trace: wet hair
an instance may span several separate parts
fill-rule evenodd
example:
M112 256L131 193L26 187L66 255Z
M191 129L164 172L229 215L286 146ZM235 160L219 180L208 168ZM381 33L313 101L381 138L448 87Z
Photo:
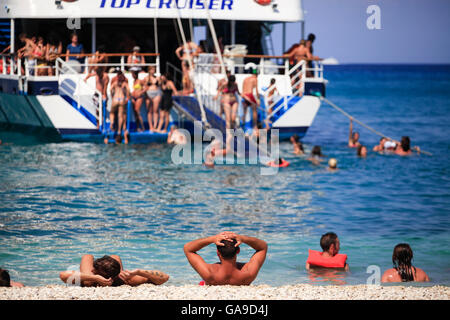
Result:
M403 282L414 281L413 268L412 264L413 254L411 247L406 243L401 243L396 245L393 252L392 259L393 265L396 270L400 276Z
M401 140L401 146L402 150L406 152L410 150L410 138L407 136L403 136Z
M321 150L320 146L316 146L318 145L314 146L311 152L311 155L314 156L322 156Z
M224 246L217 246L217 248L221 255L225 260L228 260L233 258L236 256L238 249L239 248L235 246L237 242L236 239L232 239L231 241L227 240L223 240L220 242L224 244Z
M9 272L6 270L0 268L0 287L11 287L10 278Z
M106 279L113 278L113 279L119 275L121 267L119 262L110 256L106 255L101 258L95 260L93 264L94 269L96 274L100 275Z
M332 244L336 245L338 237L335 233L331 232L329 232L323 235L322 236L320 240L320 245L323 251L325 252L329 250Z
M368 149L363 145L359 145L357 148L357 154L358 156L362 156L362 149L364 148Z
M312 41L310 42L314 42L314 41L316 37L313 33L310 33L307 38L307 40Z
M296 142L299 142L300 140L299 136L296 134L295 134L290 138L294 138L292 139Z
M353 142L357 141L355 140L355 136L358 135L358 140L359 138L359 132L355 132L357 131L353 132L352 137Z

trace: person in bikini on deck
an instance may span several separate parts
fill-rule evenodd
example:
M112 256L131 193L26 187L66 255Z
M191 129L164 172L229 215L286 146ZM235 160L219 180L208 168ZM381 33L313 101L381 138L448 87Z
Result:
M135 70L137 71L132 71L133 83L133 91L131 96L136 122L138 132L141 132L145 130L144 123L140 111L145 98L146 97L145 92L145 81L139 78L139 71Z
M218 92L214 99L217 99L219 95L222 95L221 104L223 107L223 112L225 113L226 125L227 129L235 127L238 108L238 102L236 94L240 95L238 87L236 83L236 79L234 75L230 75L227 82L222 82L222 85L218 88Z
M66 271L60 272L60 279L67 284L78 284L84 287L111 286L118 286L122 285L137 286L142 284L149 283L156 285L160 285L168 281L169 277L168 275L161 271L155 270L148 270L136 269L132 271L126 270L123 269L122 261L118 255L106 255L101 258L95 260L92 255L87 254L82 256L79 271Z
M189 39L186 44L186 49L184 45L184 44L180 46L176 49L175 53L182 63L181 63L183 74L190 71L189 70L192 64L193 66L193 57L197 55L199 50L199 46L190 39Z
M257 128L258 122L258 114L257 109L260 104L258 86L257 69L252 69L252 75L244 79L243 84L242 94L243 102L243 112L242 125L246 124L245 123L248 106L252 108L252 122L253 128ZM253 94L254 90L256 93L256 98Z
M156 69L154 66L150 66L148 70L148 75L145 80L145 90L147 97L146 101L147 111L147 115L149 126L149 131L154 131L158 126L158 122L161 121L159 114L159 110L160 104L162 97L162 91L160 87L160 78L156 74Z
M184 245L184 252L189 262L196 272L200 275L207 285L250 285L255 279L266 258L268 247L266 242L257 238L240 235L230 232L223 232L217 235L192 241ZM207 264L197 252L210 244L215 244L217 249L217 255L220 261L219 263L211 264ZM249 262L245 263L237 262L237 256L240 251L239 244L244 243L256 250Z
M161 89L162 93L161 104L161 109L160 120L156 131L162 133L166 133L170 122L170 112L172 108L173 104L173 100L172 95L178 95L178 92L172 80L170 80L171 76L168 72L160 77L161 83Z
M111 89L112 104L110 114L110 127L113 131L117 113L118 122L117 133L120 138L122 131L125 132L126 128L127 104L130 98L130 92L128 87L128 83L125 81L125 77L122 73L118 75L117 82L115 82L111 85Z

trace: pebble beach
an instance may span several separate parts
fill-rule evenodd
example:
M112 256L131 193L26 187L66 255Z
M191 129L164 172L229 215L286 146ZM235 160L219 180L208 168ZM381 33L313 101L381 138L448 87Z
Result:
M420 287L404 286L359 285L351 286L315 286L306 284L290 285L275 287L266 285L250 286L200 286L196 285L174 286L157 286L148 284L137 287L124 286L118 287L108 287L86 288L71 286L54 285L39 287L9 288L0 288L0 300L220 300L356 300L450 300L450 288L445 286Z

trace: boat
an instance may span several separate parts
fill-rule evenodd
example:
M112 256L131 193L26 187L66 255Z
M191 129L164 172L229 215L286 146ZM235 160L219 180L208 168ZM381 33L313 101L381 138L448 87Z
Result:
M301 139L310 127L320 107L318 92L324 97L327 80L323 76L323 66L320 61L315 61L311 67L305 60L291 66L286 56L273 55L273 44L270 38L270 27L275 24L283 24L283 39L285 39L285 23L304 21L303 9L301 0L116 0L48 0L37 3L33 0L5 0L0 12L0 44L4 48L9 44L9 50L0 57L0 137L11 132L36 136L48 141L113 142L115 137L109 127L110 97L102 103L101 94L96 88L95 78L86 79L88 71L94 67L101 66L107 68L108 77L112 80L119 68L128 79L130 86L133 82L128 69L133 66L143 68L138 77L144 79L148 67L153 66L160 75L162 70L170 71L175 77L174 81L179 86L182 74L179 61L174 57L174 48L186 42L185 30L189 30L190 38L194 37L193 27L200 26L207 30L207 41L217 48L216 27L220 28L230 44L226 46L223 55L209 52L196 55L190 75L196 91L189 95L174 97L174 105L170 113L170 124L193 132L196 123L200 123L204 129L215 128L225 132L226 128L219 101L215 99L218 82L225 77L226 68L235 76L240 89L250 69L256 69L261 103L258 109L258 118L263 128L278 129L280 140L284 140L296 133ZM65 59L69 56L63 52L48 66L37 66L17 56L18 36L21 32L34 33L58 32L66 37L73 31L84 34L84 39L89 38L86 53L77 56L80 62ZM108 57L108 63L89 63L90 59L95 55L101 41L113 43L110 47L120 48L120 30L129 30L154 50L150 53L139 53L144 59L143 63L130 65L126 62L130 52L107 50L103 55ZM145 106L140 109L146 130L142 132L138 131L132 104L128 102L126 130L129 134L128 143L159 143L167 141L167 133L151 132L145 115ZM265 30L256 41L256 48L248 41L242 41L242 36L251 33L246 27L255 26L257 30ZM247 134L251 134L254 127L249 112L240 125ZM269 98L271 78L276 80L277 95ZM53 69L52 75L39 75L39 68ZM240 98L238 110L242 110L242 102Z

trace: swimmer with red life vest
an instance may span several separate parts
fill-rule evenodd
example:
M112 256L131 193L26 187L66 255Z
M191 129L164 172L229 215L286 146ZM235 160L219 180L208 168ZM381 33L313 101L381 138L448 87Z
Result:
M346 262L347 258L347 254L339 254L340 247L340 243L339 239L336 234L332 232L329 232L321 236L320 245L323 251L323 252L313 250L309 250L309 254L308 258L306 262L306 269L309 270L312 268L335 268L344 269L345 271L349 271L349 266Z
M274 167L286 167L290 165L290 162L287 161L282 158L277 158L279 159L273 160L267 163L267 166Z

